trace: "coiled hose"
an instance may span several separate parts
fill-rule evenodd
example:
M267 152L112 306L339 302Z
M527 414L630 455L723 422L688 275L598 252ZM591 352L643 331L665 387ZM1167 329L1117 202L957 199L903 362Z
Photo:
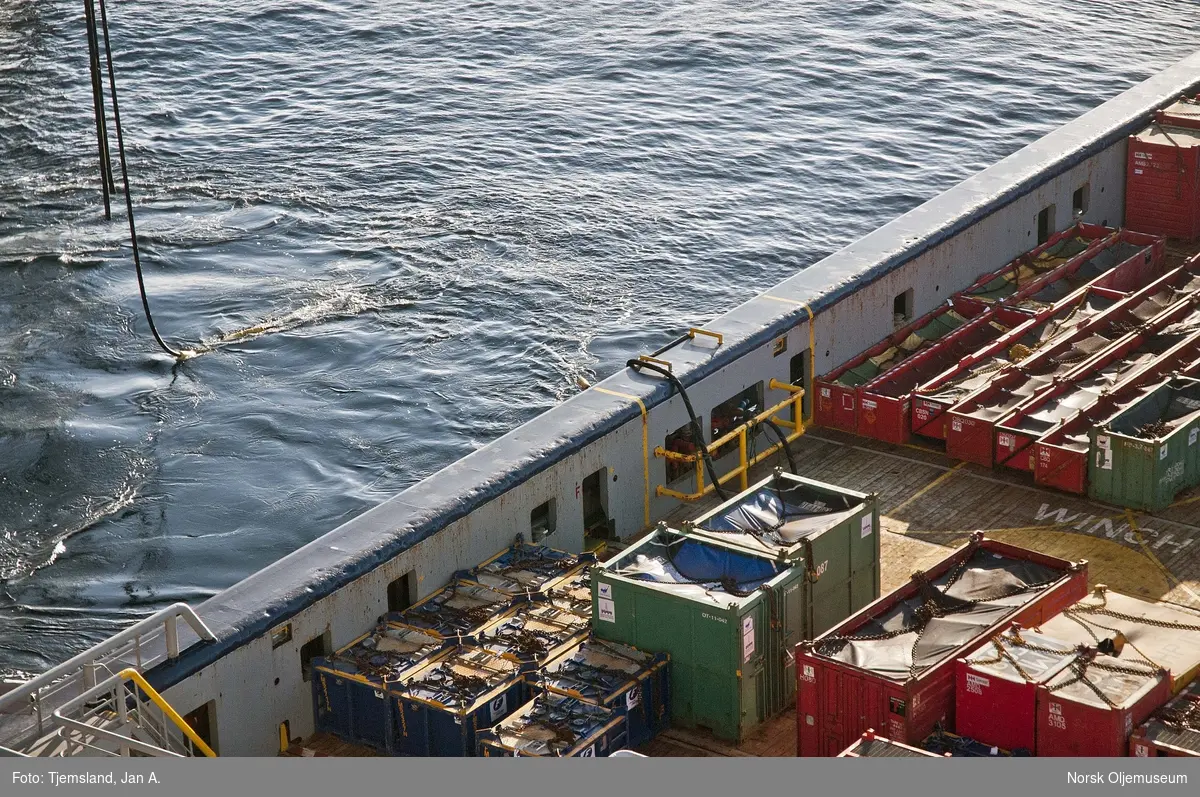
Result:
M705 442L702 428L685 389L683 385L671 371L656 364L636 359L631 359L626 362L628 367L639 373L646 369L665 377L680 395L683 401L689 416L693 442L700 452L703 459L711 482L722 501L727 500L728 496L721 486L713 463Z

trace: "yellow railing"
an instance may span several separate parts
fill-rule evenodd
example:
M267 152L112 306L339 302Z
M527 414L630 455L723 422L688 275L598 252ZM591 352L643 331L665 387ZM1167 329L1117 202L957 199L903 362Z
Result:
M783 444L776 442L759 452L752 458L748 458L747 436L751 429L757 428L763 421L770 420L785 430L785 441L790 444L804 433L802 417L803 388L771 379L769 388L790 392L789 398L767 409L709 444L706 449L710 457L724 446L736 440L738 447L738 464L723 475L718 475L718 484L724 485L735 478L740 478L740 490L748 490L748 476L750 468L781 450ZM699 500L716 489L716 485L705 482L704 458L702 454L683 454L667 450L661 446L654 448L655 457L691 464L695 474L695 492L689 494L661 485L657 487L657 494L687 501ZM776 413L781 413L792 407L792 419L775 417Z
M128 668L117 674L120 679L132 681L163 713L192 743L205 757L216 757L216 753L207 745L191 727L144 678L136 669Z

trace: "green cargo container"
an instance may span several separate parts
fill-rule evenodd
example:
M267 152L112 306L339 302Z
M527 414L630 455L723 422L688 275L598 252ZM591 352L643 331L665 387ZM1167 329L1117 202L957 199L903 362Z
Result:
M1166 508L1180 491L1200 482L1200 380L1183 377L1173 377L1148 391L1090 432L1089 497L1133 509L1154 511Z
M683 533L739 547L807 570L811 586L803 632L808 640L816 637L880 596L880 523L876 497L776 470L775 474L695 520L681 524Z
M808 589L806 571L730 545L689 536L662 527L593 571L593 630L597 637L671 655L671 713L674 726L707 728L720 738L738 742L755 726L788 707L794 698L795 676L790 651L804 634Z

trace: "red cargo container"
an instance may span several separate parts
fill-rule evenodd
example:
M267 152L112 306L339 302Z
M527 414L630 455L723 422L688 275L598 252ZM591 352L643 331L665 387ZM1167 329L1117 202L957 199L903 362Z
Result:
M1027 328L1036 318L1028 310L999 306L987 310L928 347L913 354L859 388L860 411L857 420L858 435L898 444L907 442L911 438L909 412L913 389L925 381L933 379L991 344L1007 339L1015 330Z
M1136 757L1200 757L1200 683L1195 683L1190 689L1176 697L1137 729L1130 738L1129 755Z
M1161 276L1164 259L1165 244L1161 238L1123 229L1090 248L1084 256L1073 259L1066 275L1045 285L1035 292L1021 291L1013 300L1020 300L1023 306L1034 303L1047 306L1036 314L1041 320L1009 333L987 348L965 358L948 370L912 390L911 424L913 433L944 440L949 419L945 414L947 410L987 384L1003 368L1010 364L1015 353L1021 354L1041 347L1070 332L1116 302Z
M956 296L934 311L918 319L838 368L815 381L817 399L814 410L814 421L816 425L852 432L857 432L861 386L910 353L905 343L914 337L922 341L938 339L989 309L988 305L980 301Z
M1200 95L1194 98L1181 97L1178 101L1156 113L1155 118L1159 124L1189 128L1200 129Z
M940 723L949 730L954 728L955 659L973 653L990 638L1014 624L1039 624L1086 594L1087 562L1074 563L984 538L976 532L970 544L899 589L878 600L813 641L797 645L797 698L798 754L802 756L835 756L868 728L887 728L890 739L917 745Z
M1040 757L1116 757L1125 755L1133 729L1169 700L1171 695L1169 674L1150 665L1102 655L1082 655L1068 668L1037 688L1037 721L1035 754Z
M1092 427L1104 422L1136 400L1174 370L1184 375L1191 375L1200 370L1200 333L1186 338L1163 353L1157 361L1124 379L1093 405L1081 411L1039 438L1032 446L1035 483L1084 495L1088 488L1088 459L1090 447L1089 433Z
M1200 130L1155 123L1144 131L1129 138L1128 149L1125 222L1131 228L1145 232L1189 240L1200 236Z
M1076 657L1076 646L1033 631L1014 631L994 638L972 656L958 660L955 715L958 734L1009 751L1026 750L1031 754L1035 748L1036 699L1037 687L1071 665Z
M1122 659L1142 658L1170 672L1171 692L1180 692L1200 674L1200 612L1184 607L1162 602L1151 602L1109 591L1105 585L1097 585L1091 594L1040 625L1045 635L1078 645L1090 645L1119 631L1129 643Z
M885 758L904 757L944 757L924 750L887 739L876 735L872 729L868 729L864 734L847 749L840 753L836 757L881 757Z
M1189 301L1200 301L1200 278L1185 265L1129 296L1053 343L1040 349L1016 366L1006 369L983 388L958 403L948 412L947 453L956 458L988 466L1009 460L1017 449L1015 439L996 440L996 428L1012 419L1025 408L1040 402L1048 395L1061 393L1072 384L1095 374L1137 348L1146 338L1169 324L1184 319L1191 306ZM997 451L996 443L1005 443L1004 451Z
M983 312L992 303L1011 299L1020 292L1022 298L1037 292L1064 275L1077 273L1082 262L1091 260L1091 251L1100 249L1106 241L1115 240L1115 232L1105 227L1082 223L1054 235L1047 242L1002 268L981 277L965 291L950 298L950 308L944 306L918 319L838 368L815 380L816 398L813 421L817 425L852 432L858 432L862 386L903 360L911 351L901 346L914 335L923 341L937 339ZM887 361L872 362L885 356ZM957 317L947 314L950 309Z

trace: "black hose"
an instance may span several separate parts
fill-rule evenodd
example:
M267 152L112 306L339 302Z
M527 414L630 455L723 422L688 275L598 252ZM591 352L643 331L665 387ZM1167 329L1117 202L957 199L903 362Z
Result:
M775 434L784 452L789 464L792 474L798 475L797 467L792 452L788 446L786 436L776 422L769 418L762 420L761 424L772 430Z
M130 231L133 258L143 307L148 324L156 342L165 352L178 359L183 358L183 354L171 348L162 338L157 330L153 320L145 286L140 259L127 167L119 109L105 4L104 0L98 0L98 4L103 33L113 111L113 118L116 135L127 213L128 224Z
M693 442L704 460L709 477L719 497L724 501L728 498L720 483L713 463L705 442L702 428L689 398L683 385L671 371L656 364L636 359L627 360L627 366L636 372L640 372L643 368L648 369L665 377L681 396L689 416Z

